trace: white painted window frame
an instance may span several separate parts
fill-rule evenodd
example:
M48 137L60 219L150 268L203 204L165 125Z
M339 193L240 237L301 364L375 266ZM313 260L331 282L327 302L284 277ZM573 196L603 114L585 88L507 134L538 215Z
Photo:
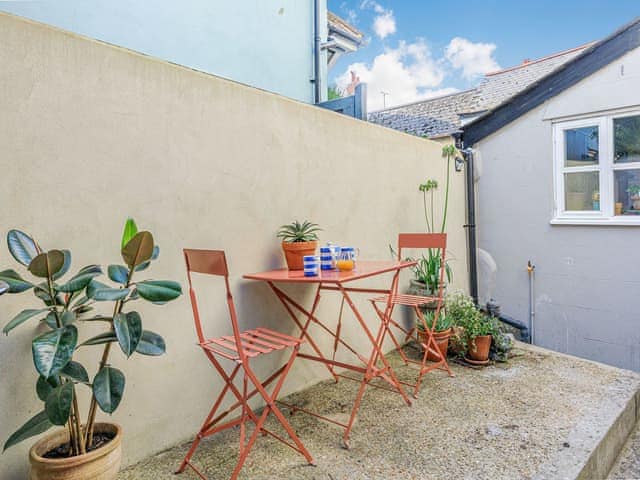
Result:
M640 226L640 217L615 216L614 183L614 171L640 169L640 162L614 164L614 155L613 120L619 118L640 115L640 109L618 111L591 117L554 122L553 128L554 186L554 214L551 224L585 225L621 225ZM565 209L564 174L569 173L599 171L600 199L600 211L569 211ZM565 131L577 128L589 127L598 126L599 146L598 165L592 166L568 167L564 165L565 157Z

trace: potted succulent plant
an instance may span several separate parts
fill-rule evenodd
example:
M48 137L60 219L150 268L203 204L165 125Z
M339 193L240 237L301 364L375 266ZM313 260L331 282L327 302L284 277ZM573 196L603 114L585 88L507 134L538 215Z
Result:
M291 223L281 226L277 233L277 237L281 238L282 242L282 247L289 270L304 270L303 257L307 255L313 255L317 249L318 241L317 231L322 231L317 224L306 221L302 223L296 220Z
M114 344L128 358L143 355L157 356L165 352L165 343L161 336L143 328L141 315L131 308L134 301L142 299L159 305L175 299L181 295L181 286L174 281L138 280L134 277L158 257L159 251L149 231L137 231L136 223L129 219L126 224L121 243L121 254L125 265L108 265L108 277L116 284L112 286L96 280L104 273L99 265L87 265L68 279L62 280L71 267L71 253L67 250L45 250L30 236L18 230L10 230L7 237L9 251L15 260L26 268L35 279L26 279L12 268L0 272L0 294L16 294L31 291L43 305L38 308L23 310L4 326L3 333L8 335L13 329L30 320L39 320L39 326L31 343L34 366L38 375L35 390L38 397L44 404L42 409L6 440L4 450L26 439L44 432L56 425L63 428L39 441L30 449L31 479L95 479L106 480L115 479L120 465L122 432L118 424L95 422L98 409L111 415L122 401L125 385L124 373L108 363ZM102 350L96 373L91 378L84 365L74 359L74 353L98 345ZM81 342L79 331L85 322L106 325L106 331ZM82 417L77 396L82 392L90 395L89 411ZM88 316L94 308L113 301L111 312Z
M638 184L633 184L628 187L626 191L630 194L630 199L632 200L633 204L633 209L636 210L640 210L640 185Z
M433 335L435 340L442 355L446 357L449 343L449 339L451 335L453 324L453 320L442 310L438 316ZM420 321L416 321L419 343L426 344L428 339L424 328L424 324ZM426 311L424 315L427 328L431 329L435 316L435 311ZM427 354L427 359L430 361L440 361L430 350Z

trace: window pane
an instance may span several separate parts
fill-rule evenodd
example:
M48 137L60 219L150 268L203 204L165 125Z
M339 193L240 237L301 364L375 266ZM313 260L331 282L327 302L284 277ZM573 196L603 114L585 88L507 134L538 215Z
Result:
M598 126L564 130L565 136L565 167L570 167L594 165L598 165L599 143Z
M599 172L582 172L578 173L565 173L565 210L570 211L596 211L600 210L599 185Z
M640 162L640 116L629 117L614 119L614 142L615 162L619 163Z
M620 170L614 172L615 215L640 215L640 169L632 170Z

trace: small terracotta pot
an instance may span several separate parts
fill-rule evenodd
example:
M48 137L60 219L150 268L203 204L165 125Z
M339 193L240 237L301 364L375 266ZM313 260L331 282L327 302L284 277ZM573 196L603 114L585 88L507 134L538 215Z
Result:
M492 339L492 335L482 335L484 336L479 336L469 342L467 354L470 359L480 361L484 361L488 360Z
M449 339L453 330L450 327L448 330L433 333L434 338L443 357L446 358L449 344ZM424 331L418 330L418 339L421 344L427 344L428 338ZM427 360L435 362L440 361L435 354L430 351L427 354Z
M289 270L303 270L304 268L303 257L309 255L314 255L317 249L318 241L301 242L282 242L282 247Z
M115 434L114 438L103 446L86 454L67 458L46 458L42 456L53 449L69 441L69 430L60 430L38 441L30 450L29 455L31 465L30 480L115 480L121 464L122 451L121 447L122 431L120 425L107 423L95 423L94 432Z

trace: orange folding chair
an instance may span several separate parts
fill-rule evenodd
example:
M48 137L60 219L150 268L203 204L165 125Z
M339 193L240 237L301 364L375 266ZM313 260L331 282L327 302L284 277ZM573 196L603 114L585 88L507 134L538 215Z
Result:
M433 334L444 303L443 292L445 269L446 234L417 233L400 233L398 239L398 260L402 260L402 249L434 249L438 250L440 257L439 288L436 296L421 296L402 294L398 294L398 282L396 277L391 293L370 300L385 326L388 333L405 364L416 364L421 366L415 383L400 382L413 388L413 397L417 396L424 375L433 369L441 368L447 371L450 376L454 376L449 367L446 358L440 351L434 338ZM424 352L421 362L417 362L408 358L391 327L395 327L405 334L404 344L417 332L417 324L407 329L392 318L393 310L396 305L402 305L413 309L415 313L417 322L421 324L425 332L426 342L420 342ZM429 327L422 310L424 306L435 304L434 316ZM434 362L428 362L427 358L430 352L437 360ZM377 304L385 304L384 312Z
M188 465L202 479L207 479L190 461L201 440L220 431L238 426L240 430L240 440L239 459L231 476L232 480L237 478L248 455L259 434L270 435L303 455L309 464L313 464L313 459L275 403L285 379L297 355L303 340L264 328L258 328L240 332L229 283L226 259L224 251L184 249L192 308L199 345L225 382L225 385L197 434L189 450L176 473L182 473ZM195 292L192 283L192 273L223 276L227 294L227 302L234 335L205 339L198 310ZM293 350L287 362L262 383L250 367L250 361L258 356L289 348ZM288 435L293 443L263 427L269 413L273 413ZM260 395L266 404L261 414L257 415L247 402L256 394ZM227 410L216 415L224 398L230 391L237 400ZM234 363L229 375L220 362L223 358ZM222 422L229 414L239 408L239 417ZM242 391L233 382L242 371ZM251 421L255 426L253 432L248 436L247 425ZM272 392L268 394L267 387L276 379Z

